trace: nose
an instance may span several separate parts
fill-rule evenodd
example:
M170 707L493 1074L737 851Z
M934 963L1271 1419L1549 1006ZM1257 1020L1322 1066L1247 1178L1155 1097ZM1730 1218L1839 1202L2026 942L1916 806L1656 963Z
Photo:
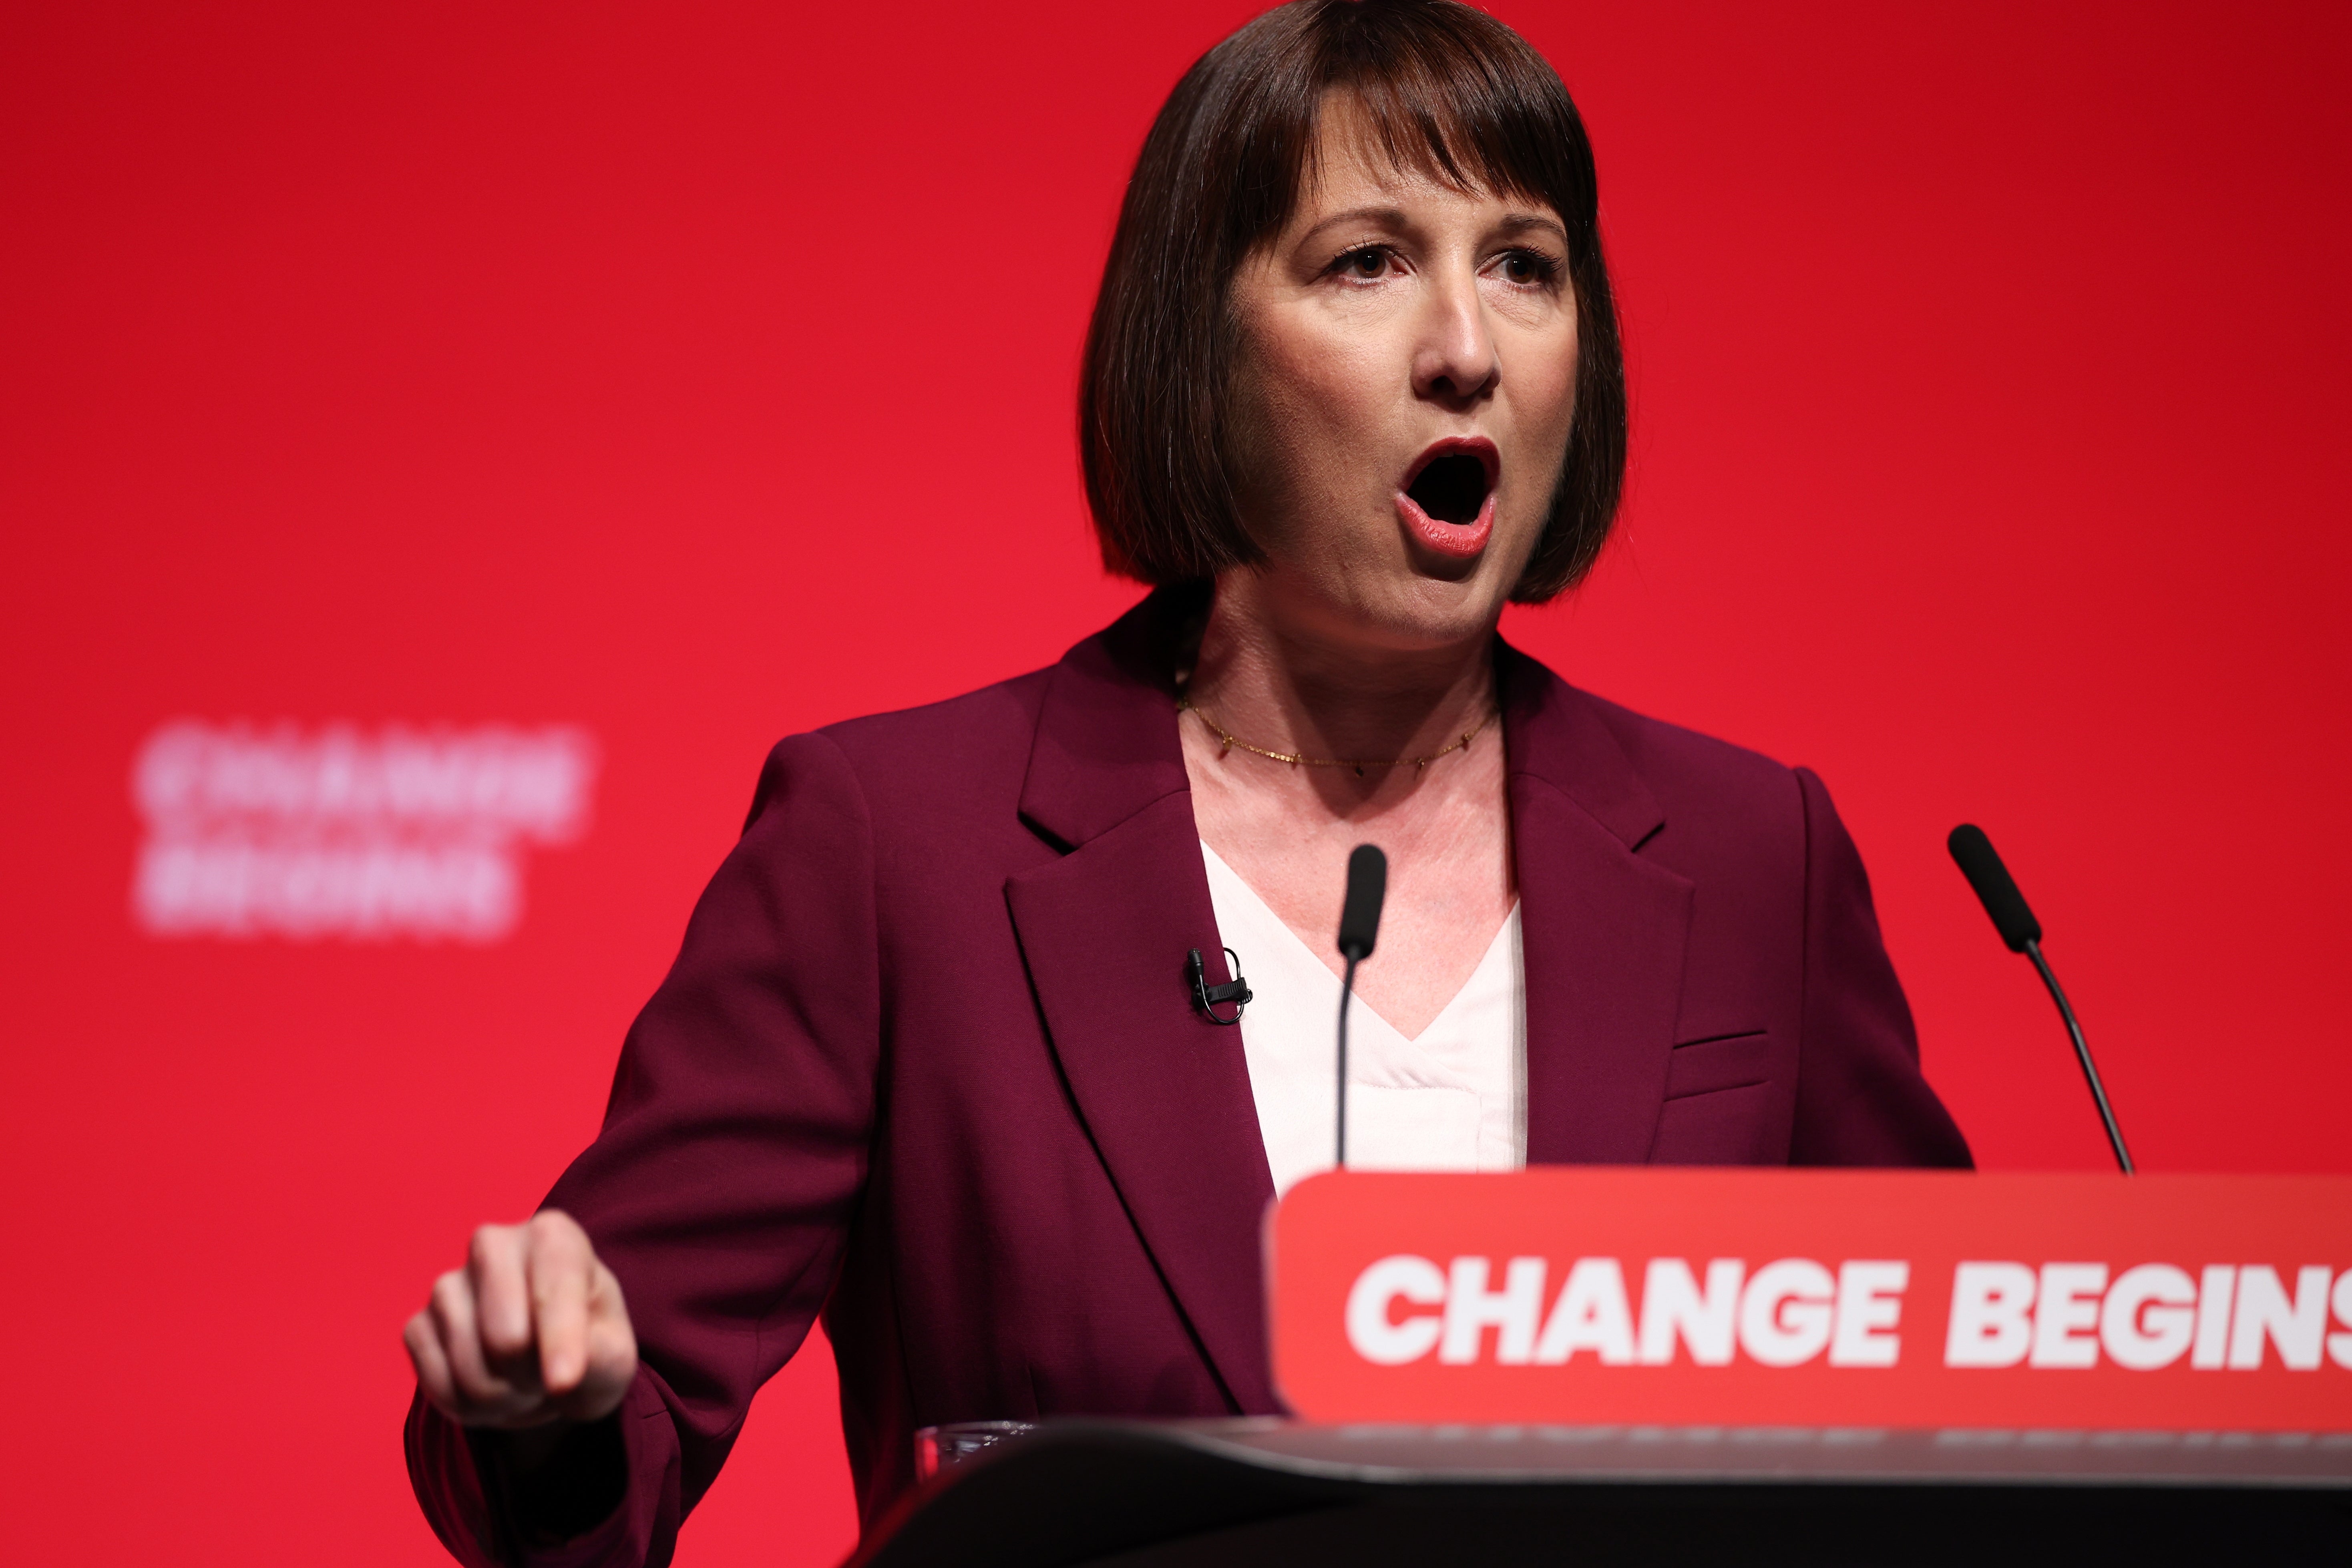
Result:
M1500 376L1498 355L1474 272L1465 268L1456 277L1453 268L1427 294L1412 363L1413 388L1419 397L1456 407L1470 405L1490 395Z

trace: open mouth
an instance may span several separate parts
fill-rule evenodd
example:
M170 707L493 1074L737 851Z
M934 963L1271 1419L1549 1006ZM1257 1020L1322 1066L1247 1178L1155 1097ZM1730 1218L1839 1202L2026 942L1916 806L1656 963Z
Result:
M1441 455L1425 465L1406 492L1432 521L1460 526L1473 525L1478 519L1490 489L1486 467L1477 457L1465 451Z
M1500 455L1492 441L1481 437L1444 438L1427 448L1405 477L1406 484L1395 500L1402 522L1423 550L1423 563L1452 562L1440 574L1456 574L1469 570L1483 554L1493 531Z

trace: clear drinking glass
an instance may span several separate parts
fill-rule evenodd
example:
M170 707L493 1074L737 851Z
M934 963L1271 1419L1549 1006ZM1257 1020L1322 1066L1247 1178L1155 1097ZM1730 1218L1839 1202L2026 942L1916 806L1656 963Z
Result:
M992 1446L1035 1429L1035 1423L1012 1420L992 1420L946 1424L919 1429L914 1436L916 1470L919 1479L928 1479L942 1468L950 1467Z

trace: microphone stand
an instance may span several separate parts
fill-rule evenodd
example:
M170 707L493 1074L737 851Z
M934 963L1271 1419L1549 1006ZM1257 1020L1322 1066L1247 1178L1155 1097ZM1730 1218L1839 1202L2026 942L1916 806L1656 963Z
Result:
M1353 979L1359 959L1351 955L1347 958L1337 1026L1337 1077L1338 1108L1336 1121L1336 1167L1345 1169L1347 1163L1347 1135L1346 1094L1348 1080L1348 1025L1352 994Z
M2069 1035L2121 1172L2128 1176L2136 1171L2078 1020L2053 972L2042 952L2037 939L2025 940L2022 950L2031 960L2056 1005Z

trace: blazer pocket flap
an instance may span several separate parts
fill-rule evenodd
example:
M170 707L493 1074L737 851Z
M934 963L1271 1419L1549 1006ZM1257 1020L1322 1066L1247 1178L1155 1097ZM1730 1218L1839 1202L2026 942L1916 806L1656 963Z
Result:
M1769 1030L1761 1030L1677 1044L1671 1051L1665 1097L1670 1100L1767 1082L1773 1076L1774 1056Z

